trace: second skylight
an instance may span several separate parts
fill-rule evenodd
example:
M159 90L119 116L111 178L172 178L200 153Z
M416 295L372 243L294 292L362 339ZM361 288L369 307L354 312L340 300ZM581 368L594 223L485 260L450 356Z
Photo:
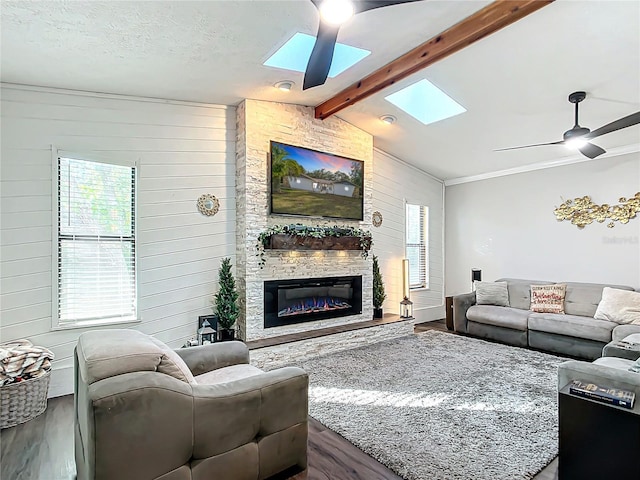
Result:
M426 125L466 112L466 109L433 84L427 80L424 79L388 96L385 99Z

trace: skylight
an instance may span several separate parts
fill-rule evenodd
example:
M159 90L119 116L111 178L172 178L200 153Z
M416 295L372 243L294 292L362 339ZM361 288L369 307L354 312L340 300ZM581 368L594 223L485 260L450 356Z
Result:
M422 80L384 98L385 99L426 125L466 112L466 109L426 79Z
M300 72L305 72L315 41L314 36L298 32L266 61L262 65ZM366 50L339 43L336 43L332 63L328 75L331 79L343 72L372 53Z

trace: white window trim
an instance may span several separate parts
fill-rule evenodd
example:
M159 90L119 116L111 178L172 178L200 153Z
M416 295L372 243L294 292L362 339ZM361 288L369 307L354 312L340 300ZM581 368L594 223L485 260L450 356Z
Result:
M427 287L419 287L411 288L410 286L410 291L413 292L427 291L431 290L429 286L425 286Z
M137 318L131 319L84 321L60 325L58 315L59 300L58 295L58 257L57 253L58 245L58 204L59 200L58 193L58 157L101 163L107 163L136 168L135 201L135 211L138 212L138 190L139 164L138 160L115 159L104 155L88 154L81 154L57 149L55 145L51 145L52 189L52 266L51 270L52 300L51 331L65 330L106 326L111 325L140 324L141 320L138 307L136 311ZM134 258L136 296L138 296L139 279L138 270L138 254ZM138 221L134 225L135 238L138 239Z
M426 285L418 287L409 287L409 292L414 292L427 291L431 290L430 285L430 261L429 250L430 246L429 239L429 222L430 218L429 211L429 207L420 202L408 201L405 197L403 200L404 223L403 246L403 252L404 258L406 258L407 248L407 233L406 229L407 221L407 204L420 206L426 210L426 217L424 223L425 255L425 281Z

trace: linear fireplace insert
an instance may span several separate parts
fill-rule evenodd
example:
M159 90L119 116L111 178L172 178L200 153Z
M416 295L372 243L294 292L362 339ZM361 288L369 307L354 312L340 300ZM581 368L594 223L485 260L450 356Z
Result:
M280 326L337 317L360 314L362 310L362 276L343 276L337 277L265 281L264 286L264 328Z

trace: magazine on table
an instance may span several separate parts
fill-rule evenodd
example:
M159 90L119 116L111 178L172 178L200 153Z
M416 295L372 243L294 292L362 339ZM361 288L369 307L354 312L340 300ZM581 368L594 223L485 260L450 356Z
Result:
M580 396L622 407L629 409L633 408L635 400L635 392L612 387L606 387L595 384L595 383L582 380L573 380L569 386L569 392L574 395Z

